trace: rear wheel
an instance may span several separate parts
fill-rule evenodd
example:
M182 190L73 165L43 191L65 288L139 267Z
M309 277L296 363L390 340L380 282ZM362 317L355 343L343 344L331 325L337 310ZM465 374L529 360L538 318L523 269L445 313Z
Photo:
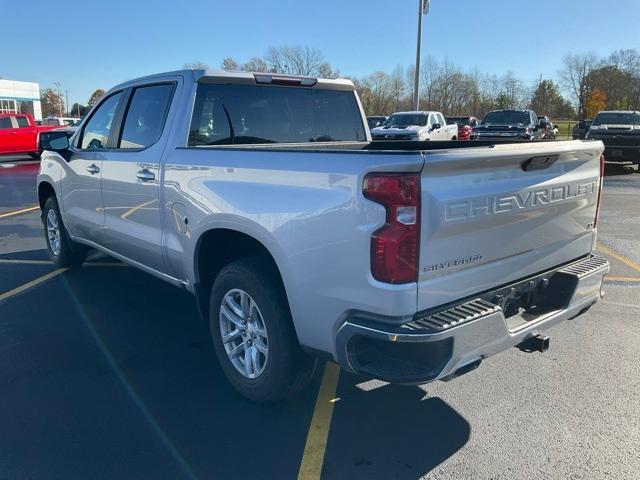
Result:
M224 267L214 282L210 300L210 329L217 357L228 380L239 393L249 399L258 402L274 402L294 394L307 385L316 368L316 360L302 352L297 340L287 302L279 279L268 262L260 258L253 258L234 262Z
M56 198L52 195L45 202L42 216L49 255L56 266L71 268L80 266L85 260L87 253L87 247L72 241L69 237L62 220Z

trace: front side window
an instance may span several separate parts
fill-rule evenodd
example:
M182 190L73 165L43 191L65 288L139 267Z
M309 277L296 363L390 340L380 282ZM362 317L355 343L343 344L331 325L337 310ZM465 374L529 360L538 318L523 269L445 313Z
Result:
M10 117L0 117L0 129L10 129L14 128Z
M189 137L189 146L245 144L326 142L343 141L364 141L366 136L360 112L353 92L300 87L200 84L197 92Z
M24 116L18 116L17 115L16 120L17 118L18 128L29 128L30 126L28 119Z
M171 100L173 89L173 84L159 84L135 89L127 112L119 148L126 149L134 149L145 148L155 143L161 135L167 111Z
M118 104L123 92L119 92L106 99L98 108L85 126L81 142L81 149L98 149L107 148L107 144L109 136L113 123Z

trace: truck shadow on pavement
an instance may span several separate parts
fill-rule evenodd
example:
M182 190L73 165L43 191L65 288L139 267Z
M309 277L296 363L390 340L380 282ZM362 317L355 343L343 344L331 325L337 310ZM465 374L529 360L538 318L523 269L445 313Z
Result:
M85 267L59 276L0 305L3 335L0 341L0 355L12 361L0 371L0 421L3 433L0 443L0 464L7 466L10 477L30 478L297 478L320 380L319 374L301 395L279 405L261 406L242 399L226 382L215 358L206 323L198 317L192 296L132 268ZM470 426L460 415L438 398L423 399L424 391L415 387L383 387L363 392L359 377L342 373L325 460L323 478L413 478L434 468L463 446L469 437ZM4 264L1 271L6 275L19 266ZM41 259L36 250L28 255L33 260Z
M354 375L342 373L339 385L323 471L323 478L400 478L415 479L429 472L461 449L469 439L471 429L469 423L444 401L436 397L428 397L424 390L418 387L391 385L373 381Z

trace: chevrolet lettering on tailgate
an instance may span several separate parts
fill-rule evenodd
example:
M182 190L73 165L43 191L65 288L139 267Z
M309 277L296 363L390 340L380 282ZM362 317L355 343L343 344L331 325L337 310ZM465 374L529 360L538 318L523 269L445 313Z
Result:
M536 208L537 206L560 202L580 197L585 197L597 193L598 182L594 181L586 183L563 185L537 189L497 196L480 197L464 200L457 200L446 204L445 211L445 221L449 222L516 211Z

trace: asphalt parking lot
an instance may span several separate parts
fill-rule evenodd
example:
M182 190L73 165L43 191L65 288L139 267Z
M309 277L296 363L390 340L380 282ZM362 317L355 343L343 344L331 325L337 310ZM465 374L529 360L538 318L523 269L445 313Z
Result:
M527 353L515 348L485 361L480 368L454 381L404 388L339 372L334 365L321 368L310 388L297 398L275 406L256 406L235 394L216 365L207 327L198 317L190 295L107 257L94 255L81 270L58 272L47 260L34 187L37 162L0 160L0 479L139 478L319 478L550 479L633 479L640 470L640 231L640 176L608 167L598 250L613 263L604 299L583 316L550 330L551 348L545 353Z

